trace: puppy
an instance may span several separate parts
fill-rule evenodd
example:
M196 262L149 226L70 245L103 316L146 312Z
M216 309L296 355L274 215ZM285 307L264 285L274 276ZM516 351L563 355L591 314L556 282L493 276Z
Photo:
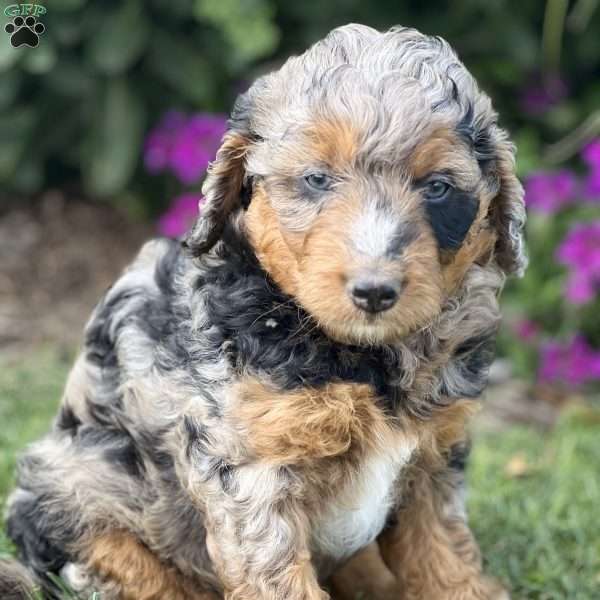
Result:
M235 104L228 131L205 182L203 212L183 244L166 240L150 241L97 306L87 326L83 348L69 378L60 411L49 436L30 447L18 465L18 486L8 504L8 531L33 579L53 594L48 574L59 574L78 592L100 591L104 599L324 600L332 594L349 599L361 592L371 598L458 600L506 598L505 592L482 574L479 550L466 522L463 472L469 446L465 426L485 385L500 316L497 302L506 274L521 273L525 266L522 233L525 218L522 189L514 173L513 149L488 100L446 42L403 27L383 32L351 24L335 30L301 56L289 59L280 70L260 78Z

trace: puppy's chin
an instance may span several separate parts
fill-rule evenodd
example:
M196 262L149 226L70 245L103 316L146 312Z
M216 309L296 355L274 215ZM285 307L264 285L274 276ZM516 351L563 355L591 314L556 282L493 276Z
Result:
M401 326L396 322L386 318L385 313L378 315L368 315L356 310L356 314L345 320L336 320L320 321L320 325L328 336L336 341L346 344L362 346L392 345L399 342L413 331L409 327Z

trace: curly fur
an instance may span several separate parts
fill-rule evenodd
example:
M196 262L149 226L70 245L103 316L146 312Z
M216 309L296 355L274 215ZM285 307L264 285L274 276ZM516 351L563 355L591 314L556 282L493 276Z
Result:
M82 350L67 383L61 408L49 435L29 448L18 464L18 486L8 503L8 530L30 575L0 566L0 587L11 578L39 582L52 595L48 573L61 574L77 591L102 590L105 598L323 599L355 592L352 576L375 598L483 599L504 597L500 588L482 575L478 549L465 521L462 474L468 447L465 424L485 386L500 316L497 299L507 274L521 272L525 266L522 238L524 210L510 145L487 99L445 41L399 27L384 33L351 24L338 29L274 73L261 78L236 103L229 131L205 182L206 206L183 246L167 239L149 242L97 306L87 325ZM400 301L386 313L367 317L348 300L348 282L366 275L402 281ZM452 179L454 194L444 206L424 202L423 186L433 172ZM327 169L336 184L325 194L308 189L302 181L316 169ZM371 588L360 564L383 574ZM368 560L348 560L363 548Z

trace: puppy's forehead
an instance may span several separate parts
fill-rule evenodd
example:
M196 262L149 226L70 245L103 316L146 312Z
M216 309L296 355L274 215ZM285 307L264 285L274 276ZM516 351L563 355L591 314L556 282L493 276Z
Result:
M471 161L471 167L476 168L468 142L460 135L457 124L438 117L430 111L403 110L403 102L399 101L397 110L391 113L376 100L364 104L364 113L359 110L362 104L355 102L357 109L352 115L324 105L306 115L302 122L295 123L278 139L273 139L258 153L268 159L273 170L293 174L301 174L305 169L324 167L340 173L359 167L366 168L370 171L382 167L386 170L407 170L414 178L419 179L431 171L449 169L458 165L463 172Z
M337 29L300 56L289 59L280 70L265 77L250 90L247 100L253 129L262 139L278 143L290 142L296 134L317 123L335 121L351 128L361 150L376 159L405 156L430 135L441 128L454 129L469 113L480 128L496 120L488 97L479 91L473 78L447 43L439 38L428 37L412 29L398 28L382 33L364 26L352 25Z

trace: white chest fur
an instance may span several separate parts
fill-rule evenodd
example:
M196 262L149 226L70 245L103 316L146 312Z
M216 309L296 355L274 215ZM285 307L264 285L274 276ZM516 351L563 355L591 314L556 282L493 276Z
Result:
M351 555L374 540L384 527L390 509L397 497L395 492L402 469L409 460L416 446L415 441L403 439L391 447L367 455L356 474L339 494L332 500L321 514L314 531L313 538L315 549L320 555L340 560Z

